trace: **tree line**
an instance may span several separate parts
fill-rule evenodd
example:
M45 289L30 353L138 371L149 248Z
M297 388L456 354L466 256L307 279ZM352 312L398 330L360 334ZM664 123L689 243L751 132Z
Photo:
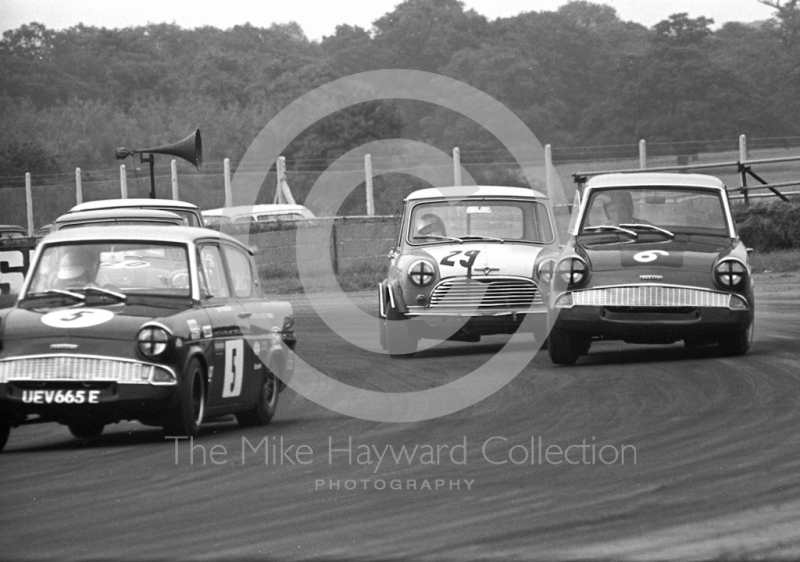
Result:
M224 31L213 27L186 29L172 23L113 29L78 25L58 32L34 22L4 33L0 46L0 178L17 177L25 172L43 174L115 167L114 148L155 146L177 141L197 127L203 131L206 161L239 160L258 131L278 112L300 96L339 77L374 69L397 68L429 71L459 80L486 92L512 110L543 142L559 146L634 145L639 139L670 144L679 154L690 140L693 151L702 149L702 141L746 135L756 138L800 136L800 7L797 0L761 0L776 9L772 20L754 23L728 23L715 30L711 18L675 14L651 28L620 19L614 8L581 0L570 1L554 11L530 12L491 21L455 0L406 0L375 21L370 30L344 24L320 41L310 41L297 24L275 24L265 29L243 24ZM448 151L454 146L473 154L500 152L497 140L469 120L427 103L395 100L360 104L327 117L300 135L285 152L289 169L310 169L368 141L386 138L414 138Z

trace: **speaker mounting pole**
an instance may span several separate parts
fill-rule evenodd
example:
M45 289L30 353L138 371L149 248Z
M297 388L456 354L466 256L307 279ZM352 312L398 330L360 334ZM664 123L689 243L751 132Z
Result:
M154 155L151 153L145 158L144 154L140 153L140 163L149 162L150 184L151 182L150 197L151 199L155 199L156 195L154 173Z

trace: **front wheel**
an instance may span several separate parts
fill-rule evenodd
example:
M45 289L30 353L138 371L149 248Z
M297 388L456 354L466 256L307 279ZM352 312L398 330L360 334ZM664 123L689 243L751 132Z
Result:
M277 410L279 395L279 383L271 368L267 368L263 379L257 403L248 411L236 414L236 418L239 424L244 427L250 427L263 426L268 424L274 416Z
M193 358L189 363L183 374L179 391L179 403L175 410L171 412L163 426L166 435L178 437L193 437L197 435L203 418L206 396L204 374L203 367L197 359Z
M573 332L559 328L553 328L550 333L548 339L548 352L552 362L559 365L574 365L582 354L587 353L591 343L591 339L586 336Z
M749 350L752 342L754 331L754 320L748 328L742 329L719 338L718 342L723 355L728 356L741 356L746 354Z
M94 419L90 419L73 423L68 425L68 429L73 436L80 439L85 439L94 438L100 436L104 430L105 424L102 420Z

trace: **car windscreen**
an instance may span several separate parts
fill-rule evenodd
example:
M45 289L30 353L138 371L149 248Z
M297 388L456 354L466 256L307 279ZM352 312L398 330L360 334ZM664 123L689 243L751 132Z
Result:
M53 244L44 247L33 272L27 296L55 291L85 292L88 288L99 288L125 294L145 294L188 297L191 293L188 254L184 245L155 242L93 242Z
M642 188L628 188L593 190L586 204L581 227L580 234L603 232L596 227L609 226L618 226L622 224L642 224L656 226L674 233L725 235L729 233L728 223L720 192L716 190L693 188L678 188L644 187Z
M500 239L504 241L513 241L537 243L548 243L553 241L554 233L547 208L544 204L534 201L499 199L487 199L475 200L465 199L458 201L447 201L425 202L417 204L412 209L408 225L408 241L412 244L421 244L442 242L441 237L463 239Z

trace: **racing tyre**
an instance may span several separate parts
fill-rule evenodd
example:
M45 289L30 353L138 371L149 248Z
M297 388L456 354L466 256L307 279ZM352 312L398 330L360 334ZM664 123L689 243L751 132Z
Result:
M391 305L387 304L385 328L386 349L391 357L406 357L412 355L417 351L418 339L411 326L408 326L409 322L398 322L398 320L407 320L406 316L395 309Z
M741 356L747 353L751 345L754 332L754 320L748 328L737 331L721 337L718 341L719 345L724 356Z
M68 429L73 436L80 439L85 439L94 438L100 436L104 430L105 424L102 420L94 419L88 419L73 423L68 425Z
M8 440L10 432L10 424L8 420L4 418L0 418L0 451L2 451Z
M259 395L257 404L251 409L235 415L239 424L244 427L254 427L267 425L275 415L277 409L279 396L279 382L272 369L268 368L265 373Z
M591 341L588 337L566 330L558 328L553 328L550 333L548 339L548 352L552 362L559 365L574 365L580 356L588 351Z
M179 392L179 402L176 408L168 417L163 426L166 435L178 437L193 437L197 435L203 418L206 396L203 367L197 359L191 359L183 375Z

